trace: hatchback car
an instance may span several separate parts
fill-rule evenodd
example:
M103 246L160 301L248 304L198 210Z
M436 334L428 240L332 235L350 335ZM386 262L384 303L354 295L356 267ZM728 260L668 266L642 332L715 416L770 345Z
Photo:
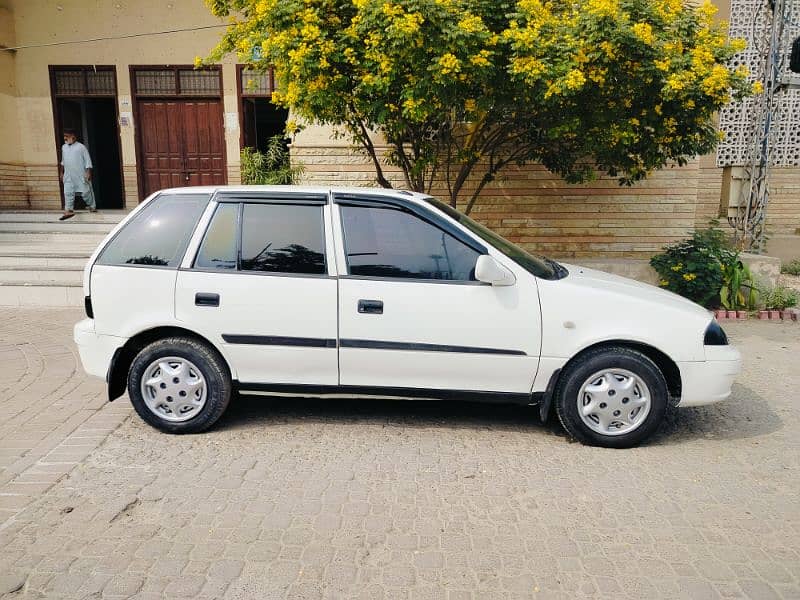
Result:
M112 231L93 254L84 271L86 319L76 324L74 334L86 372L106 379L110 401L127 392L138 414L152 426L170 433L201 432L216 423L236 392L324 397L353 396L449 399L536 405L543 420L553 407L567 432L584 443L610 447L634 446L652 434L672 406L695 406L728 398L741 358L707 310L680 297L645 284L532 255L441 202L421 194L391 190L290 187L219 187L163 190L148 198Z

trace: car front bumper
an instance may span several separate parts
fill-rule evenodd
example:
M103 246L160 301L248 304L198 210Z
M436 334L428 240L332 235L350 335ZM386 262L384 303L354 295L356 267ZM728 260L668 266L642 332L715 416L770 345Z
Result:
M105 379L113 356L116 350L124 345L127 339L115 336L100 335L95 332L93 319L84 319L74 325L74 340L78 348L83 368L88 374Z
M741 371L742 364L740 352L732 346L705 346L706 360L694 362L679 362L678 366L680 371L682 388L679 406L699 406L713 403L727 399L731 394L731 390L734 379Z

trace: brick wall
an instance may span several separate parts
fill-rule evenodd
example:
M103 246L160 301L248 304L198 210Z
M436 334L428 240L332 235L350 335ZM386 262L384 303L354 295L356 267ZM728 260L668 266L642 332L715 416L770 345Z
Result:
M25 165L17 163L0 163L0 209L59 209L61 201L57 167L53 165Z
M771 189L767 215L767 230L769 235L795 235L800 234L800 167L776 168L772 170L770 179Z
M654 174L646 181L631 187L621 187L615 179L603 178L581 185L570 185L537 164L507 170L502 179L486 187L474 207L471 216L513 241L533 251L556 257L573 258L596 256L615 258L647 258L667 243L685 236L695 223L699 165L695 160L684 167L667 168ZM293 160L305 164L304 184L374 186L374 173L369 163L360 155L344 147L298 146L292 148ZM392 181L402 186L402 178L397 170L389 169ZM433 189L433 195L443 196Z
M698 190L696 206L695 227L706 227L711 219L720 219L721 223L725 223L725 218L720 216L720 202L722 191L723 169L716 166L716 156L712 154L703 156L698 159Z

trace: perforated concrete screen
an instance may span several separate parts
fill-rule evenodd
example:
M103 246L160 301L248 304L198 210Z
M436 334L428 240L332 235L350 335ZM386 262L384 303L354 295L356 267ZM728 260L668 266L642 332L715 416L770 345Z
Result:
M730 30L730 37L746 39L749 47L734 58L733 66L746 65L750 72L752 81L763 81L770 37L771 17L772 13L767 0L732 0ZM753 140L761 113L762 97L752 97L743 101L729 104L720 114L720 129L726 133L726 138L718 145L717 166L745 166L751 163ZM800 166L800 89L783 89L776 93L773 105L773 142L772 164L776 166ZM800 35L800 0L785 0L784 29L780 51L783 75L789 73L789 56L792 41Z

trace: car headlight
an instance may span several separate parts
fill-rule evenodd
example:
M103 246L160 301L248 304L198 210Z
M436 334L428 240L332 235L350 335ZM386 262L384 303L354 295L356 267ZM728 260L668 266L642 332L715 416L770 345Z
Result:
M708 326L705 332L704 341L704 345L715 346L719 346L728 345L728 340L726 335L722 328L716 321L712 321Z

